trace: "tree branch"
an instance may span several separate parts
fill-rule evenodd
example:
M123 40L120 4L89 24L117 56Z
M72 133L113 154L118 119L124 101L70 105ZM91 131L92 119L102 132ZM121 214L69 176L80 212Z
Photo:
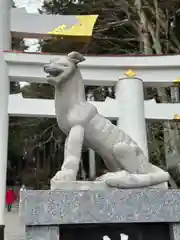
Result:
M143 10L142 9L142 5L141 0L135 0L134 3L135 8L136 6L137 13L139 17L140 21L139 36L140 34L141 39L144 44L144 53L149 54L153 53L152 52L151 42L150 41L148 31L148 24L147 19L145 15Z
M155 13L156 23L156 37L159 41L160 37L160 25L159 21L160 17L159 16L158 1L156 0L154 0Z

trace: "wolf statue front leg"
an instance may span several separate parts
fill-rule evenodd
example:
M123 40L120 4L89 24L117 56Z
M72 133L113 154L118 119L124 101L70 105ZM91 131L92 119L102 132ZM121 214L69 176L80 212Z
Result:
M66 140L64 157L64 161L60 171L58 171L52 180L53 181L76 181L77 174L78 172L81 159L82 145L83 147L85 129L86 125L87 122L91 120L96 113L96 108L92 105L88 103L84 103L86 104L80 104L73 106L73 107L69 112L67 119L68 125L71 126L71 129L68 136Z
M84 127L80 125L76 125L72 127L66 140L65 146L64 157L64 161L63 163L60 171L58 171L52 180L57 181L76 181L77 173L78 173L81 156L82 146L84 138Z

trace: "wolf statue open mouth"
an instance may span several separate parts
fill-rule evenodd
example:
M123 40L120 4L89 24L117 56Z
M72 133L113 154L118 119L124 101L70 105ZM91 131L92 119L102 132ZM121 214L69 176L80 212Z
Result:
M51 62L53 63L44 66L44 72L48 74L47 78L48 77L57 77L59 75L65 70L65 66L62 66L58 65L54 62ZM53 66L50 65L52 64Z

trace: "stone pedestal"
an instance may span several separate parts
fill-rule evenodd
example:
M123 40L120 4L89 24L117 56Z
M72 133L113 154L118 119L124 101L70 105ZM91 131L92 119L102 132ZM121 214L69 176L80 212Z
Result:
M168 240L172 239L176 240L180 240L180 191L172 190L144 189L123 190L105 187L101 189L101 185L97 185L92 183L86 183L86 188L78 187L78 183L68 183L69 186L62 185L62 190L28 191L21 192L20 207L20 215L26 226L26 234L28 240L51 240L66 239L70 240L77 239L87 239L100 240L104 235L108 235L112 239L120 239L120 233L128 234L130 240L146 240L150 239L157 240ZM76 186L74 189L70 186Z

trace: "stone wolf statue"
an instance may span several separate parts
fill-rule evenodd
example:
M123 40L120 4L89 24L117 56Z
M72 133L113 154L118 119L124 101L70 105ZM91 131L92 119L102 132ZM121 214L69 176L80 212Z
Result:
M86 100L82 76L78 64L86 59L78 52L72 52L67 56L66 61L55 60L44 66L44 71L48 74L47 79L48 83L53 84L55 88L55 109L57 121L60 128L67 136L65 146L64 161L60 171L58 171L54 178L55 181L75 181L76 179L81 157L81 153L83 145L96 151L101 156L110 172L96 179L100 181L105 181L108 185L121 188L133 188L151 186L159 184L168 181L169 177L168 173L149 163L140 147L125 132L114 125L110 121L99 114L95 106Z

